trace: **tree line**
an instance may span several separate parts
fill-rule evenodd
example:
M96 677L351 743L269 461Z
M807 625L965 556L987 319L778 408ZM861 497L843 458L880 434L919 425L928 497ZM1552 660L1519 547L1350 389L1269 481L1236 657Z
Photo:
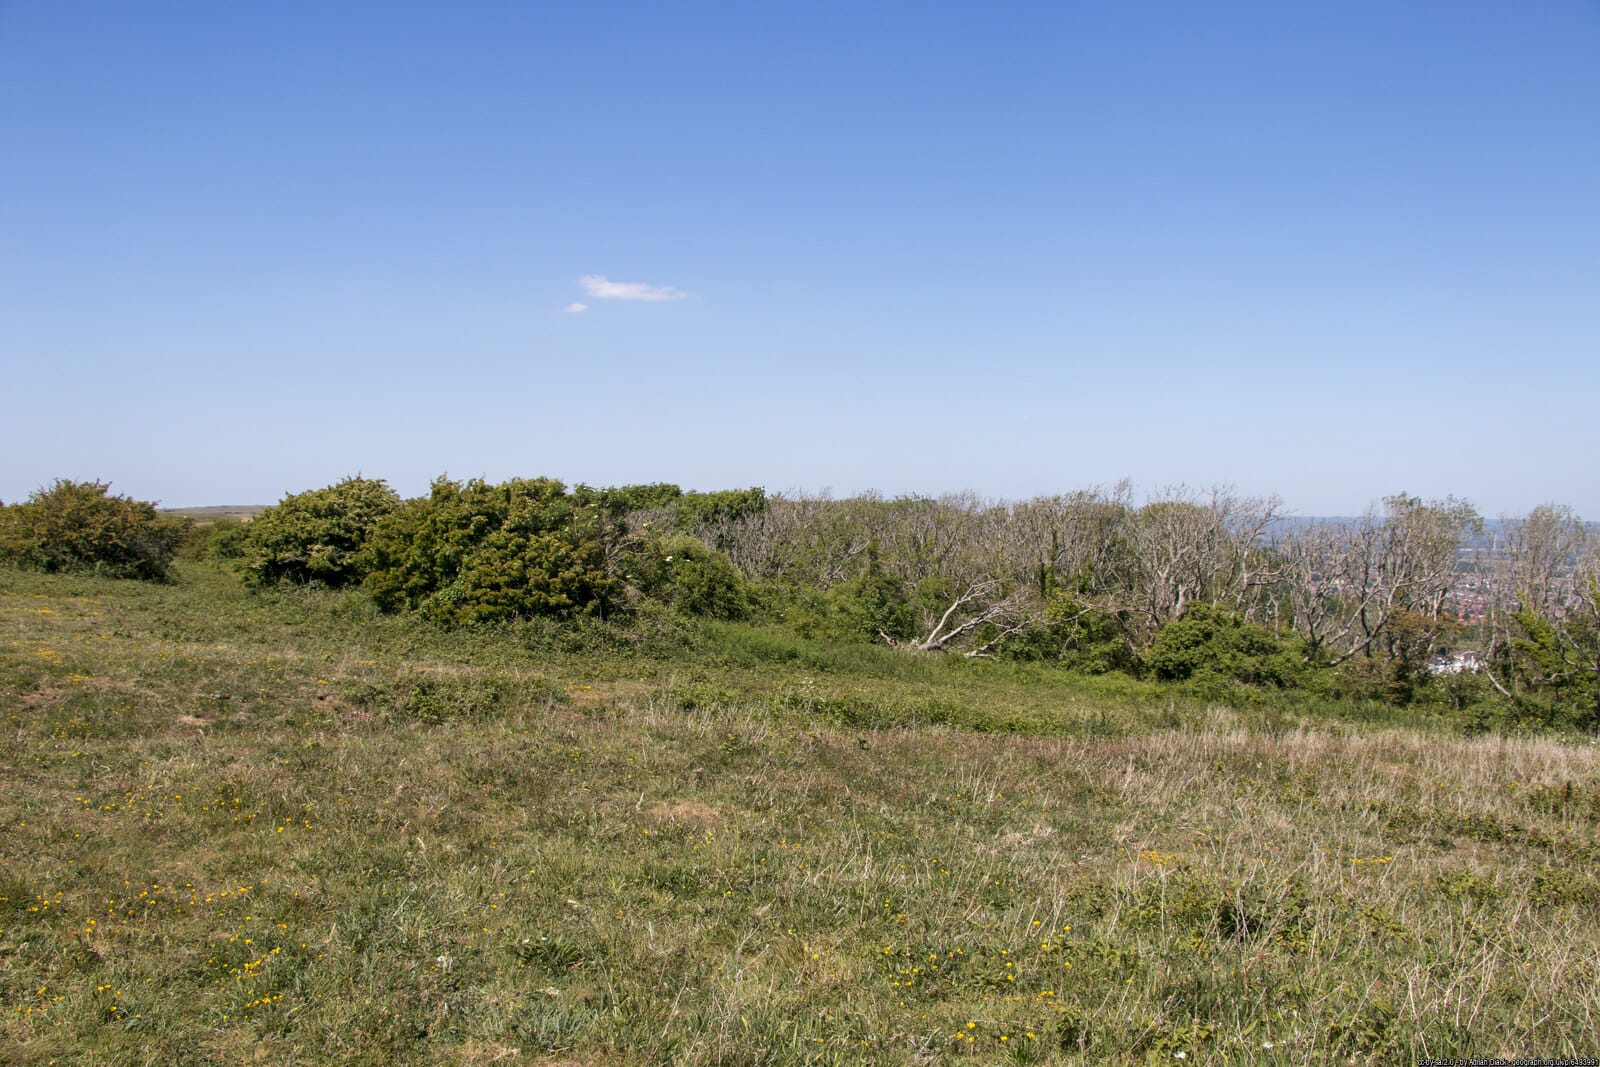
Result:
M1490 527L1467 501L1391 495L1359 517L1301 520L1284 516L1280 501L1217 489L1169 488L1139 501L1128 483L1017 502L989 501L970 494L923 497L768 495L761 488L697 493L666 484L596 488L541 478L491 482L439 478L424 496L405 501L380 479L355 478L287 497L248 524L186 527L97 483L60 483L0 512L0 556L48 570L87 564L121 575L160 579L176 552L230 559L251 585L361 586L384 611L410 611L451 626L543 617L624 620L651 604L689 615L760 621L818 639L872 642L918 654L1032 660L1095 673L1118 671L1195 685L1303 688L1405 702L1498 703L1540 723L1600 727L1600 538L1568 508L1551 505ZM1474 669L1441 675L1436 657L1467 647L1478 653ZM104 560L83 547L98 536L108 540Z

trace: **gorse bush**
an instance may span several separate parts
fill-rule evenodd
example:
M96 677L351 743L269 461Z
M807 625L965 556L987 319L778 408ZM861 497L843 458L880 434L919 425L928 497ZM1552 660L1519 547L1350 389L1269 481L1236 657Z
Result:
M261 585L283 582L316 583L336 587L359 582L365 573L363 550L381 521L400 506L400 498L383 480L350 477L332 486L286 496L278 505L268 509L246 526L243 548L243 570L247 583Z
M632 560L630 575L644 594L684 612L716 618L735 619L744 617L750 609L743 576L726 556L693 537L679 534L649 542Z
M1264 628L1202 603L1190 605L1183 615L1160 629L1153 645L1144 658L1144 664L1159 680L1212 682L1226 680L1248 684L1292 688L1306 671L1301 657Z
M743 489L708 491L688 491L680 498L679 513L685 528L725 521L736 521L764 513L769 505L765 490L759 487Z
M457 482L441 476L426 497L403 501L382 481L352 478L326 488L289 496L248 525L242 535L243 572L249 584L310 583L338 586L361 582L384 612L414 610L449 625L518 619L607 616L636 605L639 594L689 614L738 619L750 611L743 575L725 555L681 529L751 513L765 503L761 489L700 495L666 484L569 489L560 481L544 478ZM231 530L213 545L197 537L192 552L219 559L235 547Z
M1009 658L1027 661L1049 661L1088 674L1119 672L1138 675L1140 666L1127 621L1116 613L1083 600L1069 592L1053 589L1045 601L1042 617L1004 647Z
M153 503L109 494L109 483L57 480L47 489L36 490L25 502L0 508L0 557L19 565L48 572L88 569L116 577L163 580L190 524L185 519L159 515Z
M193 562L206 561L224 562L242 559L246 549L248 526L236 518L224 517L208 522L193 523L186 532L178 553L178 558Z
M365 585L384 611L415 609L438 621L453 624L545 616L605 615L620 591L620 584L606 573L600 509L579 506L561 482L551 479L513 479L497 486L477 479L462 484L442 477L434 482L429 496L406 502L386 517L373 536L364 559L368 570Z

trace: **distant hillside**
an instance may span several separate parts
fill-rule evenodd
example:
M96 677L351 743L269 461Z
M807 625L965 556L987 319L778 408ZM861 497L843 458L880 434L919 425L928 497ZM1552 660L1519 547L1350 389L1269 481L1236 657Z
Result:
M166 508L160 509L162 513L186 517L201 523L214 522L220 519L236 519L242 521L248 521L263 512L270 505L218 505L213 506L178 508Z

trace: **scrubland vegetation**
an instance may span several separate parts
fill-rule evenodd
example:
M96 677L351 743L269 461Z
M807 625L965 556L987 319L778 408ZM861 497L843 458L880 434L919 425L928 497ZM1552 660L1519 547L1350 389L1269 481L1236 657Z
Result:
M1553 508L1508 531L1520 547L1482 560L1520 592L1491 592L1483 621L1463 626L1447 597L1476 517L1463 504L1392 498L1386 514L1271 533L1270 503L1190 496L1134 507L1106 492L994 509L974 501L785 500L760 494L442 482L418 502L358 478L289 499L247 525L221 523L143 545L162 565L137 582L85 551L55 566L40 514L137 505L66 482L0 514L0 826L0 1060L28 1063L497 1063L1406 1062L1424 1057L1593 1055L1600 996L1600 776L1585 618L1595 599L1586 527ZM1484 674L1431 675L1426 660L1445 641L1482 650Z

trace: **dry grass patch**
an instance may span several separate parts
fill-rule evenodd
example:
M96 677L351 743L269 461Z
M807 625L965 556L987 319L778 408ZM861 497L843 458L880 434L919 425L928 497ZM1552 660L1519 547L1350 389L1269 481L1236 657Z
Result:
M715 826L723 820L722 813L712 806L704 802L691 799L677 799L652 805L647 812L649 817L656 820L700 826Z
M588 682L568 687L567 694L570 703L578 707L592 709L624 706L647 695L651 690L651 686L644 682L632 679L615 679L602 681Z

